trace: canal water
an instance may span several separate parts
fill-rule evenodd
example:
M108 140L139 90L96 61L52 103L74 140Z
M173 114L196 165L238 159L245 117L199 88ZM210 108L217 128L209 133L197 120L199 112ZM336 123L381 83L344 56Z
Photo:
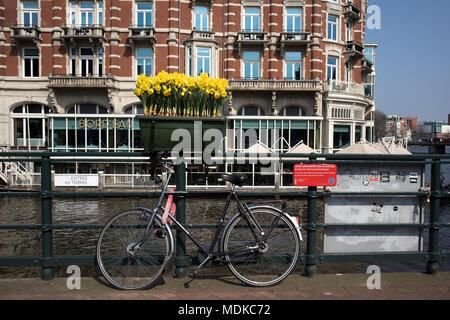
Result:
M88 198L54 198L52 210L54 224L65 225L73 224L102 226L112 217L122 211L140 206L151 207L156 198ZM41 206L39 198L27 197L14 198L8 197L0 197L0 225L29 225L41 223ZM100 229L96 228L84 230L64 229L54 231L54 255L94 255L97 239ZM40 256L42 248L40 230L0 230L0 256ZM216 224L226 199L216 198L192 198L187 200L187 224ZM318 264L318 273L332 273L365 272L369 264L363 263ZM422 261L404 263L392 262L376 262L383 272L409 271L422 272L426 271L426 263ZM0 277L14 277L21 276L26 277L39 275L39 268L12 268L0 267ZM286 199L288 204L288 212L292 215L306 217L307 204L305 199L291 199ZM439 240L441 250L450 251L450 228L441 228ZM214 229L196 229L191 232L205 244L212 239ZM448 201L441 204L441 211L440 222L445 223L450 223L450 205ZM324 223L324 202L319 200L318 211L318 223ZM323 245L323 233L318 231L317 251L321 252ZM450 178L450 165L445 165L441 168L449 182ZM440 266L440 270L450 271L450 261L445 261ZM196 248L187 240L189 254L196 255ZM424 231L424 249L428 249L428 230ZM227 219L236 211L234 205L228 210ZM427 152L423 148L410 149L415 153ZM88 272L98 274L97 268L87 268ZM59 275L65 276L65 269L60 268ZM429 221L428 209L425 215L425 222ZM306 240L302 246L304 251L306 245ZM427 177L429 177L429 168L427 168Z

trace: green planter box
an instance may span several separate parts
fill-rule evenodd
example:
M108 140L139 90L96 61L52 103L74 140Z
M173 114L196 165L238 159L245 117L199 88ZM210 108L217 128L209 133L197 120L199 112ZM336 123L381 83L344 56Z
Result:
M177 129L185 129L190 132L191 150L194 151L194 139L195 135L194 130L197 124L197 138L199 138L203 150L204 146L203 137L205 131L209 129L219 129L225 137L226 117L182 117L160 116L137 116L145 151L156 152L164 151L168 152L172 151L173 147L181 141L171 141L172 133ZM210 143L209 140L206 144ZM201 133L201 137L198 137Z

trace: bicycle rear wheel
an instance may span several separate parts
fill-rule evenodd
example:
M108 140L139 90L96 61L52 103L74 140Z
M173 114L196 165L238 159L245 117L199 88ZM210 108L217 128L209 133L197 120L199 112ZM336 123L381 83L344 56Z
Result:
M295 266L297 262L299 254L299 237L293 223L284 215L276 211L265 208L250 209L267 238L264 245L265 246L246 251L247 248L256 247L257 243L250 227L242 215L238 215L230 224L225 232L223 242L223 251L227 253L225 256L230 270L237 278L246 283L255 286L268 286L276 284L286 278ZM241 250L241 253L231 253Z
M150 234L147 240L142 243L139 248L135 248L135 245L142 240L150 217L141 210L130 210L121 213L111 219L104 227L99 237L97 245L97 259L100 270L107 281L115 287L121 289L143 289L149 287L162 273L171 253L171 244L167 229L161 223L158 217L155 217Z

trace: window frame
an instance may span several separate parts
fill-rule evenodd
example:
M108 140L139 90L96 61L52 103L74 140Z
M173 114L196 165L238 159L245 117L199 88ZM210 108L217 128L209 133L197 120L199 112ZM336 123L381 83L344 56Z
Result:
M302 7L286 7L285 10L285 16L284 21L285 29L284 27L285 32L302 32L303 30L303 23L304 19L303 14L304 11ZM294 21L293 26L294 24L293 30L288 30L288 19L291 17L293 17ZM295 17L299 17L300 19L300 21L299 30L296 30L295 25ZM300 10L300 14L288 14L288 10L293 10L291 9L296 9Z
M338 15L328 14L327 19L327 40L337 42L339 42L340 37L339 36L339 21L340 17ZM336 22L330 21L330 18L336 18ZM330 26L332 27L331 31L330 33ZM334 36L333 38L331 37L333 35ZM333 27L334 25L334 29L333 31Z
M302 80L303 76L303 56L301 51L286 51L285 53L284 66L284 71L285 79L289 80ZM293 74L294 78L289 78L288 73L289 65L293 66L290 68L294 68L296 63L300 64L299 65L299 78L297 79L296 75L295 77L295 71ZM299 60L295 60L287 59L288 52L289 53L296 53L300 54L300 58Z
M153 58L154 52L153 48L149 47L137 47L135 51L136 69L135 67L136 73L137 77L138 76L143 73L139 73L139 69L140 63L139 65L139 60L143 60L143 65L142 65L144 73L146 76L150 76L154 74L153 69ZM142 50L150 50L150 56L146 56L140 57L139 55L139 51ZM147 73L147 63L146 63L149 58L150 62L150 71L151 72Z
M193 29L196 31L210 31L210 10L209 6L203 5L195 5L193 12L194 16L193 19ZM197 9L201 9L199 8L206 9L206 13L201 12L197 12ZM200 27L197 26L197 17L200 17ZM206 21L206 29L203 25L205 19Z
M257 32L261 31L262 21L262 12L261 7L249 6L245 6L244 8L243 6L242 22L243 30L246 32ZM256 9L258 10L258 14L254 13L248 13L245 11L251 9ZM250 22L251 28L247 28L247 17L251 17ZM257 19L257 28L254 27L255 19Z
M261 52L259 51L253 51L247 50L249 51L244 51L242 55L242 78L245 79L256 80L260 78L261 72ZM246 53L258 53L258 59L246 59L245 57ZM246 75L246 65L250 63L250 75L252 76L248 77ZM258 64L256 69L257 71L257 75L256 79L253 75L254 68L254 64Z
M23 78L39 78L41 73L40 66L40 52L38 48L32 47L24 47L22 50L22 69L23 67L22 74ZM32 55L26 55L26 50L36 50L38 54L36 55L38 56ZM30 59L30 75L26 75L27 67L26 68L27 60ZM35 69L34 61L37 60L37 75L34 73Z
M149 2L137 1L135 3L135 18L136 26L142 28L146 28L153 27L154 21L154 9L153 2ZM138 8L140 4L149 4L151 5L151 9L140 9ZM141 27L139 24L139 14L142 13L143 15L143 24ZM150 24L147 23L147 13L150 13Z
M36 0L35 1L31 0L25 0L20 2L20 20L21 24L25 27L31 27L34 25L37 27L41 26L40 25L40 9L39 2ZM33 3L37 5L37 7L35 8L25 8L24 5L26 3ZM27 24L25 22L25 15L26 13L30 14L29 21L31 23ZM36 15L36 24L33 23L33 15Z

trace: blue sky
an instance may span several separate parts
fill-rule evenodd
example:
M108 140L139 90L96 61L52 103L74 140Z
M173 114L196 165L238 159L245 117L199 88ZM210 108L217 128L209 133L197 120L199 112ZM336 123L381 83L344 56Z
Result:
M386 114L393 114L406 117L411 116L418 117L419 121L426 120L443 120L447 121L450 110L450 23L449 15L450 11L450 0L369 0L369 4L375 4L380 7L381 15L381 29L366 29L366 43L375 43L379 45L376 52L376 108Z

